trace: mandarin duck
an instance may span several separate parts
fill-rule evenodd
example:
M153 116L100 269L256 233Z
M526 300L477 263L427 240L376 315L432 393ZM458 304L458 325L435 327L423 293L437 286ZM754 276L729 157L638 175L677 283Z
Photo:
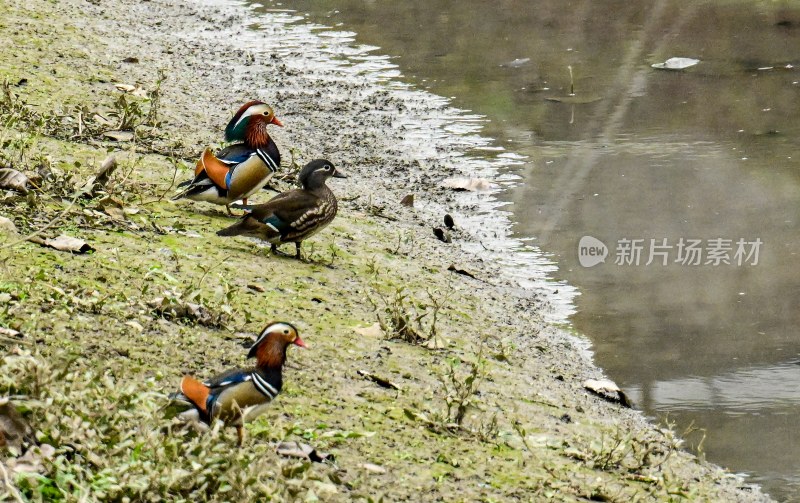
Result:
M277 244L294 242L296 247L295 258L300 259L301 242L316 233L330 223L336 215L338 207L336 197L326 184L329 177L346 178L344 174L336 169L329 160L318 159L310 162L303 167L297 177L303 188L281 193L266 203L253 206L251 211L234 224L216 233L221 236L232 236L241 235L259 238L271 243L271 252L277 253Z
M226 206L228 213L232 215L229 204L242 198L245 205L249 196L263 188L280 165L280 152L268 132L267 125L272 124L283 127L282 122L276 118L271 106L259 101L251 101L242 106L229 122L225 130L225 139L229 142L239 142L225 148L214 155L210 149L206 148L196 166L194 178L177 185L185 188L171 199L176 200L184 198L196 201L203 201Z
M295 345L306 348L295 327L287 322L274 322L265 327L249 350L248 358L256 357L256 367L244 369L233 369L202 382L190 376L184 376L180 385L180 392L170 396L173 402L190 407L178 416L185 421L200 421L208 425L217 419L236 427L239 447L244 439L243 424L252 420L263 413L270 402L276 398L282 388L282 371L288 346Z

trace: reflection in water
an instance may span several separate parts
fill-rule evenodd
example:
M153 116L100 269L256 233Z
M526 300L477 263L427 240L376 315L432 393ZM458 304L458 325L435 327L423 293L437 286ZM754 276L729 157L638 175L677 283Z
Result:
M610 0L470 2L469 6L453 0L382 2L359 0L290 0L282 6L309 13L316 22L357 33L357 41L381 47L380 52L393 55L404 77L490 119L484 130L501 145L526 158L522 166L507 162L509 174L521 175L525 182L507 193L520 236L528 236L561 264L557 275L582 289L573 325L592 339L597 362L622 386L637 392L645 412L707 429L706 452L710 460L750 474L777 498L800 499L798 439L792 420L800 410L799 366L784 363L800 355L799 325L800 269L795 265L800 244L800 165L795 150L800 128L797 111L800 107L800 8L796 3L737 0L628 2ZM614 265L613 245L623 238L676 242L681 238L762 240L757 266ZM577 264L577 244L587 234L608 244L612 254L605 263L586 269ZM702 63L684 72L655 71L649 65L674 56L697 57ZM545 100L566 97L570 88L569 65L574 71L574 103Z
M632 399L652 410L663 412L689 410L713 410L732 415L740 415L750 413L769 413L775 410L784 411L791 407L800 405L800 368L796 361L775 366L751 368L716 376L704 377L687 377L666 381L653 382L646 388L633 388L630 392Z

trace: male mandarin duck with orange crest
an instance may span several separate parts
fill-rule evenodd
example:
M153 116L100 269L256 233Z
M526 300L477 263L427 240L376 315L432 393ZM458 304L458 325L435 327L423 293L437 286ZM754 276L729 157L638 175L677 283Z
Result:
M280 153L275 143L270 136L267 127L271 124L283 126L269 105L259 101L251 101L242 106L233 117L225 129L225 139L229 142L237 142L223 149L215 155L207 148L202 154L196 166L194 178L177 185L185 188L172 198L175 200L183 198L223 205L231 213L229 205L241 198L246 206L248 197L262 188L269 180L280 165Z
M244 369L239 368L230 370L203 382L189 376L184 376L180 385L180 392L170 396L173 402L182 403L191 407L179 416L186 421L201 421L209 426L215 419L220 419L227 425L235 426L237 430L238 443L241 447L244 437L243 424L252 420L263 413L270 402L276 398L282 388L282 369L286 359L287 348L291 345L307 347L292 324L284 322L274 322L264 328L255 342L250 348L247 358L256 357L256 367Z

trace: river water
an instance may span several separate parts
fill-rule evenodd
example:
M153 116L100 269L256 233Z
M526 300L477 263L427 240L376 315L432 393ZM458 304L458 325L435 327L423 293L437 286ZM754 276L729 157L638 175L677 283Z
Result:
M550 255L560 268L552 275L579 288L572 325L591 340L596 362L632 396L638 407L657 420L675 422L679 433L692 425L706 431L687 434L687 445L700 448L709 460L747 475L777 499L800 500L800 436L796 430L800 401L800 268L797 263L800 240L800 116L800 7L799 3L736 0L627 2L617 0L460 2L449 0L382 2L371 0L261 1L267 9L290 9L314 23L354 33L357 42L377 46L397 64L405 81L451 98L454 105L487 117L484 133L523 160L508 164L507 171L523 180L503 195L515 220L515 233ZM695 57L701 63L681 71L657 70L650 66L672 57ZM591 251L606 255L602 263Z

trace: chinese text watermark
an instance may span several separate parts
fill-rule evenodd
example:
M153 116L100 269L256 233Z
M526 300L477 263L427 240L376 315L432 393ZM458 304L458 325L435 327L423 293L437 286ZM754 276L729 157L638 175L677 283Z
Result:
M625 266L648 266L652 265L663 266L674 264L685 266L718 266L722 265L739 266L754 266L758 264L762 240L758 238L750 240L742 238L733 239L725 238L698 239L690 238L681 238L671 241L667 238L631 239L623 238L616 241L612 251L600 240L591 236L583 236L579 242L578 249L579 263L584 267L592 267L602 262L606 262L606 256L613 255L614 265Z

